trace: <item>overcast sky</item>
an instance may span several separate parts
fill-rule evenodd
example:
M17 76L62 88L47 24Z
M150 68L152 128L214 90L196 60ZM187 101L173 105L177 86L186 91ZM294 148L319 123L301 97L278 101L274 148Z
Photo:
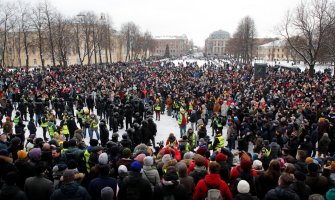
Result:
M103 13L107 13L111 16L114 27L118 30L123 23L131 21L140 26L142 31L150 31L154 36L171 35L179 35L186 34L188 38L193 40L196 46L204 46L205 40L211 32L221 29L230 32L232 35L236 29L238 23L244 16L248 15L255 20L258 37L272 37L276 36L275 26L281 22L287 10L295 8L301 0L49 0L58 10L66 15L71 16L78 14L81 11L93 11L98 14ZM28 2L36 2L39 0L24 0Z

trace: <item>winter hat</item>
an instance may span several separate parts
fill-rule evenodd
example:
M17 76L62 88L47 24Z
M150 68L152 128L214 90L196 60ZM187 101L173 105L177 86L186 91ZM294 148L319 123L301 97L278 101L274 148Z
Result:
M20 160L22 160L26 158L28 154L26 151L22 150L21 150L17 152L17 155Z
M8 115L6 118L6 121L10 121L11 119Z
M101 153L99 156L98 160L99 164L104 165L108 164L108 157L107 153Z
M308 165L312 163L313 163L313 158L311 157L307 157L305 161L306 164Z
M259 160L254 160L253 163L252 168L256 170L263 170L262 162Z
M34 148L30 150L28 154L29 158L32 160L37 161L41 159L41 149L39 148Z
M164 180L169 181L177 181L179 177L178 176L177 171L176 173L176 168L172 166L171 166L167 168L167 171L165 175L164 176Z
M329 190L328 191L326 194L326 199L329 200L334 200L335 198L335 188L333 188Z
M101 200L110 200L114 198L114 192L112 188L107 186L108 187L104 187L101 191Z
M128 172L128 170L126 166L124 165L120 165L118 169L118 174L120 175L129 173Z
M215 158L215 161L219 162L223 162L227 160L227 156L226 155L222 153L218 153Z
M140 153L142 154L137 155L135 159L133 159L139 161L143 166L143 161L146 156L144 153Z
M186 152L183 157L184 161L186 159L192 159L193 155L194 156L193 152Z
M205 147L200 147L196 152L196 153L201 155L204 156L207 150Z
M126 158L130 157L131 153L131 150L129 148L125 148L123 151L123 157Z
M163 155L170 154L171 154L171 151L167 148L166 147L163 151Z
M172 159L170 155L171 154L165 154L162 158L162 162L165 164L166 163Z
M63 176L63 180L66 184L67 183L74 181L75 177L75 175L74 170L70 170L68 169L64 171Z
M153 158L150 156L146 156L143 160L144 166L152 166L153 164Z
M196 165L199 166L204 166L206 161L205 157L201 156L203 155L195 154L194 159Z
M240 165L243 170L247 170L247 171L251 169L253 164L250 160L242 160L240 164Z
M133 161L131 164L130 171L136 172L140 173L138 172L141 172L142 167L141 163L137 161Z
M248 182L244 180L240 180L237 186L237 188L238 192L242 194L246 194L249 193L250 189L249 183Z

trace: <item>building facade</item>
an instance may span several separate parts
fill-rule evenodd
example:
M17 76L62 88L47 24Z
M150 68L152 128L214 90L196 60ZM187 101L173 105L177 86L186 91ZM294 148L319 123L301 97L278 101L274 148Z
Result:
M292 61L293 59L293 57L290 48L288 48L288 46L285 40L281 39L282 40L277 40L261 45L260 44L257 48L257 58L258 60L271 61Z
M215 57L222 58L225 56L226 52L226 48L227 42L230 38L230 34L227 31L219 30L210 34L210 35L205 41L205 47L204 52L205 56L211 57Z
M152 55L158 57L164 57L165 55L166 49L168 45L169 51L169 56L172 57L180 57L187 54L189 50L188 39L186 35L182 35L184 36L158 36L154 37L155 45L155 49Z

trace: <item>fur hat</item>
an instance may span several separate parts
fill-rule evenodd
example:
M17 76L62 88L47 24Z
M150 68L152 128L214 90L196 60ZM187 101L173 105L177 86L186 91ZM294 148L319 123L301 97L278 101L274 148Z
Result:
M133 161L131 164L130 170L134 172L139 172L137 173L141 172L142 167L141 163L137 161Z
M144 166L152 166L154 162L152 157L150 156L146 156L143 160Z
M99 156L98 160L99 164L104 165L108 164L108 157L107 153L101 153Z
M249 183L248 182L244 180L240 180L237 186L237 188L238 192L242 194L246 194L249 193L250 189Z

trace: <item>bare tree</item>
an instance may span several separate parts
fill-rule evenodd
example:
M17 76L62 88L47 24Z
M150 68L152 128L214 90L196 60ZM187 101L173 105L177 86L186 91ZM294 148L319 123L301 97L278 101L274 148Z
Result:
M292 48L309 66L309 75L313 77L315 64L321 59L320 51L324 48L326 40L326 36L330 29L334 23L333 13L332 13L330 4L328 0L307 0L298 5L297 7L292 13L288 12L281 28L281 35L287 39L288 43Z
M254 46L254 41L256 34L256 29L254 20L248 16L245 16L239 23L236 31L233 35L233 36L228 42L227 47L227 51L231 54L233 54L235 58L239 61L246 63L251 63L253 56L252 54Z
M20 46L21 44L21 34L22 36L23 43L25 54L25 66L28 67L29 65L29 48L31 44L29 37L30 36L31 36L30 32L31 26L31 20L30 22L31 14L31 7L29 4L22 2L24 1L19 1L18 5L19 11L18 16L19 14L19 33L18 33L20 38L19 41ZM21 49L22 48L18 47L18 54L21 55ZM21 58L20 60L20 66L21 64Z
M5 54L7 50L8 36L9 31L10 28L9 23L10 19L14 16L15 12L15 6L13 3L7 2L5 4L1 6L0 13L0 20L2 27L2 43L2 66L5 67L6 65L6 61L5 63L6 58Z
M126 43L126 61L127 61L131 59L130 55L132 51L133 53L134 47L134 43L136 39L139 35L139 27L135 24L133 22L129 22L127 23L122 25L121 30L121 34Z
M40 58L42 65L43 68L45 66L45 62L43 53L44 53L45 38L44 34L45 24L46 24L43 16L43 10L41 5L40 4L36 6L33 9L31 17L32 22L34 30L35 31L36 31L38 36L37 45L39 50Z
M48 34L50 47L51 55L53 66L56 66L55 57L55 52L54 43L53 39L54 40L52 32L52 25L54 16L54 9L52 9L47 0L44 0L43 7L43 12L45 16L45 19L47 24L48 30Z

